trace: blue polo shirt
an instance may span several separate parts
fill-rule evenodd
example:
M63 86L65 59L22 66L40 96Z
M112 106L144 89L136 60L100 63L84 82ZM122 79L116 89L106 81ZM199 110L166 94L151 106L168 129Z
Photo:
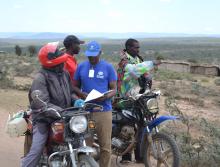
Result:
M117 77L116 72L111 64L103 60L100 60L98 64L94 65L91 65L89 61L85 61L79 64L76 71L74 75L74 79L77 81L80 81L81 85L81 88L83 92L89 93L94 89L102 93L103 93L109 90L109 83L117 80ZM103 106L104 110L104 111L108 111L112 110L111 99L106 99L105 101L101 102L92 102ZM89 77L89 70L94 70L94 77Z

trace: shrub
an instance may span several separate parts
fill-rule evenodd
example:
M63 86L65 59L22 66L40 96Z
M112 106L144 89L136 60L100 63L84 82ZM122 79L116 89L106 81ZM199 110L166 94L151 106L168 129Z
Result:
M30 58L31 57L35 54L37 53L36 47L32 45L30 45L29 47L28 45L28 50L30 54Z
M185 79L190 81L194 81L196 79L193 79L193 75L188 73L184 73L176 72L168 70L158 70L158 71L155 75L155 79L160 81L175 80L181 80Z
M14 68L16 74L14 75L19 76L24 76L24 77L28 76L32 73L34 72L35 68L34 66L30 64L31 65L20 64L16 66L15 69Z
M189 62L192 63L197 63L199 62L195 59L191 58L186 60Z
M18 45L16 45L15 48L15 54L19 56L22 54L22 50L20 46Z
M7 67L3 66L5 65L0 64L0 88L4 89L8 88L12 88L14 85L13 79L9 76Z
M208 166L217 167L220 162L220 132L219 128L219 124L208 121L205 119L197 116L193 117L194 116L189 116L182 112L177 106L173 97L167 97L165 103L171 115L177 115L181 118L182 122L181 129L179 124L178 128L176 128L170 123L162 130L171 135L174 136L181 153L181 161L182 166L197 167L204 167ZM192 127L198 129L200 135L196 137L193 134Z
M220 86L220 78L216 79L215 79L214 83L216 84L214 85Z
M209 80L205 78L204 78L200 81L203 82L209 82Z

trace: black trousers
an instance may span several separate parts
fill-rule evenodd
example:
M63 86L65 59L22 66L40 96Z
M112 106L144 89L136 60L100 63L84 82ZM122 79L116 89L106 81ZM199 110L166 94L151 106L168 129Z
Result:
M141 161L144 159L140 156L140 145L141 141L142 133L143 130L141 129L140 131L139 129L137 142L134 153L135 155L135 160L140 162ZM126 153L126 154L122 156L122 161L125 160L133 161L132 160L132 154L130 153Z

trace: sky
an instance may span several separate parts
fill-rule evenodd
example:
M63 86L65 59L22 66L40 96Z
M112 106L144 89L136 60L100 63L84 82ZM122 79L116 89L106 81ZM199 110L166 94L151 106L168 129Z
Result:
M76 33L95 32L105 32L118 33L135 32L158 33L176 33L199 34L220 34L220 0L0 0L0 23L0 32L62 32L67 33L72 32Z

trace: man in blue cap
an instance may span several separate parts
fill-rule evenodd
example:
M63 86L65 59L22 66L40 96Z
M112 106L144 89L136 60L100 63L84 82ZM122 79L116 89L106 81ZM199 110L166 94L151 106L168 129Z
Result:
M86 49L85 54L88 58L88 61L85 61L79 64L75 73L74 78L74 82L79 89L76 90L76 92L81 98L85 99L88 93L89 93L94 89L102 93L109 91L109 93L107 93L103 96L97 99L89 102L103 106L103 111L91 111L92 118L96 121L96 131L100 147L100 162L99 160L100 167L111 167L111 144L112 122L112 110L111 99L116 93L116 85L117 77L116 72L111 64L103 60L100 60L100 56L102 52L101 49L101 45L95 41L93 41L88 43Z

